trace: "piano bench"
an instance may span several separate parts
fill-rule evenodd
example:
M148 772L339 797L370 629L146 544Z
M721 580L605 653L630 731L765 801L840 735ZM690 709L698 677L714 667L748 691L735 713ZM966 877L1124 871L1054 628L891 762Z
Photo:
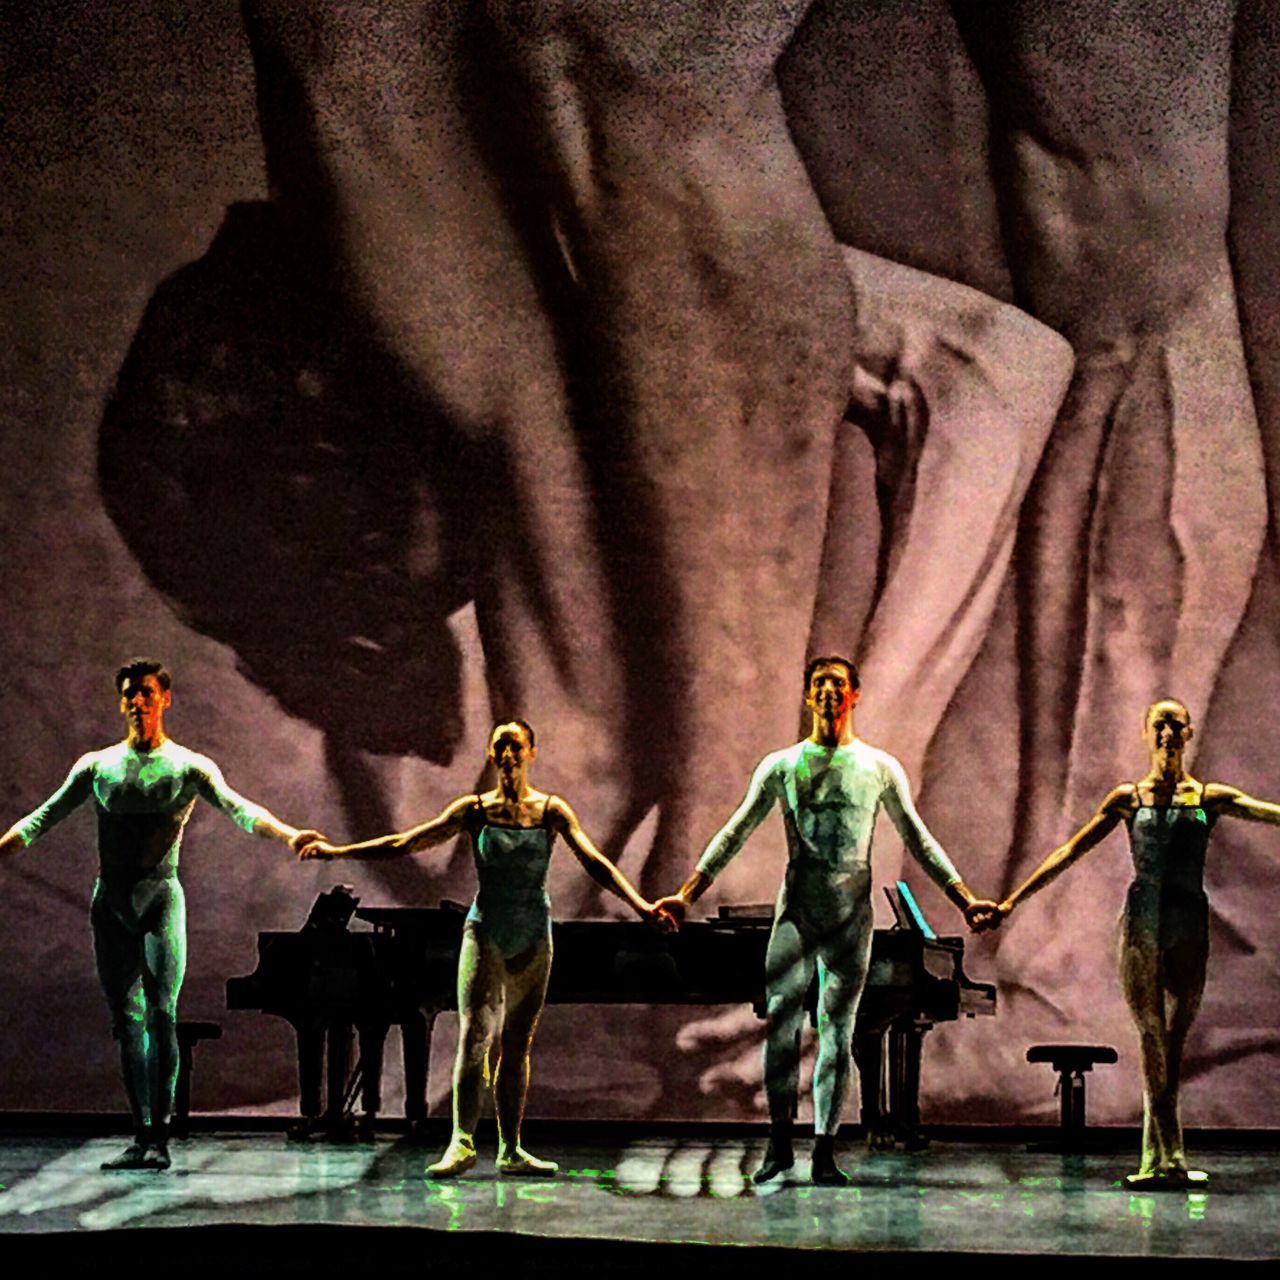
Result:
M222 1027L217 1023L193 1021L178 1021L177 1034L179 1053L179 1065L171 1127L171 1134L176 1137L186 1137L189 1131L190 1085L193 1066L194 1045L199 1041L221 1039Z
M1118 1061L1117 1051L1109 1046L1077 1044L1042 1044L1030 1046L1026 1052L1026 1061L1034 1063L1049 1063L1058 1074L1056 1090L1061 1100L1059 1144L1036 1149L1068 1152L1083 1150L1086 1125L1085 1112L1085 1074L1098 1064L1112 1064Z

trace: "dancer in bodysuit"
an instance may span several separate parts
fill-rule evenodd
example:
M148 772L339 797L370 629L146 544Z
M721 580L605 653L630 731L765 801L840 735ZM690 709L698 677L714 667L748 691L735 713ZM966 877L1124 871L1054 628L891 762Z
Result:
M658 928L671 928L672 922L638 894L624 875L593 844L565 800L533 789L527 782L527 768L536 755L535 734L525 721L515 720L495 726L487 753L498 774L498 787L482 794L465 795L451 802L438 817L405 832L340 847L318 840L302 844L301 858L393 857L437 846L465 832L471 839L479 887L465 923L458 972L459 1035L453 1082L453 1132L447 1150L428 1170L435 1177L457 1176L473 1166L477 1158L474 1137L481 1109L482 1087L489 1075L489 1051L496 1040L497 1056L492 1075L499 1140L498 1173L514 1176L554 1176L559 1165L533 1156L521 1147L520 1134L529 1077L529 1052L545 998L552 957L550 903L545 886L554 837L559 834L589 874Z
M1114 787L1088 822L1046 858L1014 893L994 907L978 903L965 914L978 932L997 927L1016 906L1066 870L1122 822L1127 826L1135 872L1122 917L1120 968L1123 991L1139 1032L1144 1092L1142 1153L1140 1169L1126 1180L1135 1187L1179 1187L1208 1180L1205 1173L1187 1168L1178 1107L1183 1048L1203 992L1208 952L1208 902L1203 886L1204 857L1215 821L1225 815L1280 825L1280 805L1259 801L1228 785L1200 783L1184 769L1184 754L1193 732L1188 708L1175 699L1161 699L1145 712L1142 733L1150 754L1150 770L1140 781Z
M959 909L996 905L977 901L915 811L904 771L893 757L855 737L853 715L862 690L853 664L842 657L813 658L805 672L805 701L813 716L809 738L766 757L756 769L744 801L708 845L691 877L675 895L659 900L656 907L679 920L735 856L776 802L782 807L788 846L788 866L779 895L766 957L767 1034L764 1069L771 1124L768 1150L753 1180L761 1183L793 1167L792 1131L798 1085L803 1002L816 965L820 982L818 1055L814 1076L815 1142L811 1174L817 1183L840 1185L849 1180L835 1163L834 1144L851 1072L851 1043L858 1005L866 978L873 934L870 855L875 818L883 805L911 854Z
M164 732L163 717L172 700L170 675L159 662L135 658L117 672L115 681L128 729L124 742L81 756L57 793L0 837L0 858L28 846L91 797L96 807L100 867L90 912L97 969L110 1011L135 1132L133 1144L102 1168L163 1170L171 1164L167 1144L178 1069L177 1002L186 963L185 899L177 874L182 832L198 797L203 797L247 831L297 846L319 833L292 828L229 788L215 762L173 742Z

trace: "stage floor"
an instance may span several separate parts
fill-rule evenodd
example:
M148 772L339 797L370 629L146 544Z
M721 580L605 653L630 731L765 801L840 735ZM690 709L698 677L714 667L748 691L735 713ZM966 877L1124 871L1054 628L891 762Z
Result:
M1121 1176L1132 1165L1127 1155L1058 1156L1028 1153L1023 1146L937 1142L921 1153L871 1153L850 1141L840 1157L856 1182L844 1190L808 1186L806 1154L789 1182L753 1189L747 1177L762 1152L763 1138L655 1138L567 1145L533 1131L530 1149L562 1162L556 1179L520 1182L495 1176L490 1148L468 1178L434 1182L424 1172L438 1151L384 1138L366 1145L293 1144L276 1134L206 1134L174 1144L174 1167L166 1174L100 1172L97 1165L124 1145L120 1137L0 1137L0 1233L5 1249L79 1247L98 1257L105 1247L169 1228L200 1229L199 1235L164 1237L196 1245L204 1256L230 1233L261 1230L296 1241L289 1251L328 1256L339 1235L367 1240L379 1234L418 1255L417 1267L445 1257L435 1245L446 1242L450 1251L518 1243L532 1263L549 1249L610 1245L616 1258L654 1253L653 1244L682 1245L681 1259L725 1257L715 1246L752 1246L787 1251L806 1267L856 1251L917 1255L991 1255L1025 1265L1029 1255L1079 1264L1082 1258L1121 1262L1207 1259L1258 1261L1280 1257L1280 1152L1254 1149L1198 1149L1196 1162L1213 1174L1208 1190L1137 1194L1122 1187Z

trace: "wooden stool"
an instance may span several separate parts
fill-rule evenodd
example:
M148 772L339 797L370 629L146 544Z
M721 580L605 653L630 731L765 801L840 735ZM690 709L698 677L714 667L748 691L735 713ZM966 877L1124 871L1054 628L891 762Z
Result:
M179 1064L175 1095L174 1111L170 1128L171 1134L176 1137L187 1137L189 1129L190 1091L194 1046L198 1041L220 1039L222 1033L219 1023L179 1021L177 1025Z
M1059 1075L1057 1088L1061 1096L1061 1118L1059 1142L1050 1146L1042 1146L1037 1149L1076 1152L1083 1151L1086 1126L1085 1107L1086 1093L1084 1075L1098 1064L1113 1064L1119 1059L1116 1050L1109 1046L1070 1044L1043 1044L1030 1046L1025 1054L1027 1062L1048 1062Z

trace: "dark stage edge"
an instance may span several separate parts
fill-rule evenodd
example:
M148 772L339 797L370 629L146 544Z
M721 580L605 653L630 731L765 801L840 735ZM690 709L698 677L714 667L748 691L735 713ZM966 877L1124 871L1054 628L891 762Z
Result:
M735 1272L746 1268L802 1266L806 1275L850 1275L850 1266L979 1267L989 1275L1097 1272L1185 1274L1211 1260L1243 1275L1280 1258L1280 1151L1256 1147L1200 1148L1197 1159L1215 1175L1209 1190L1138 1194L1116 1184L1130 1164L1128 1153L1064 1157L1026 1151L1013 1144L938 1142L922 1153L871 1153L850 1142L841 1155L855 1185L836 1190L807 1185L807 1144L802 1145L795 1182L756 1191L746 1180L764 1148L762 1137L650 1136L609 1143L555 1142L545 1129L535 1150L562 1161L562 1174L553 1180L517 1181L496 1178L490 1147L467 1178L441 1183L424 1175L437 1150L381 1138L369 1144L290 1144L276 1134L199 1135L174 1146L174 1168L167 1174L102 1174L96 1166L122 1145L116 1136L0 1136L0 1257L34 1268L113 1265L250 1274L327 1274L355 1267L396 1275L457 1273L460 1268L513 1268L516 1274L603 1272L619 1276Z

